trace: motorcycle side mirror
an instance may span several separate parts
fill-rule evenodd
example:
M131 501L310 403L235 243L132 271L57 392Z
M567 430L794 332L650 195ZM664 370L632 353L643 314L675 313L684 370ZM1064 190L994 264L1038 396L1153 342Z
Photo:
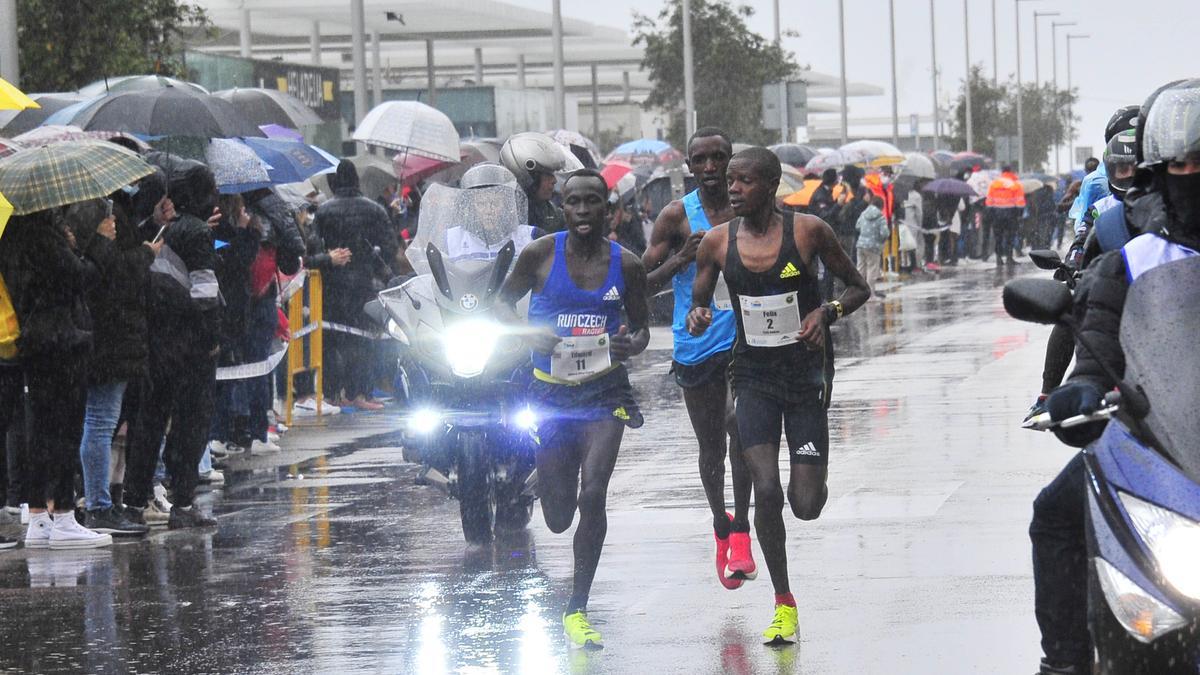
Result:
M1056 270L1062 265L1062 261L1058 253L1053 250L1046 249L1044 250L1031 250L1028 254L1037 268L1047 270Z
M1013 280L1006 284L1003 291L1003 302L1006 312L1015 319L1039 324L1054 324L1068 321L1073 298L1067 287L1062 283L1048 279L1035 279L1028 278Z
M515 257L515 244L510 240L501 248L496 259L493 264L493 269L486 295L491 296L499 291Z
M432 243L427 245L426 253L427 261L430 267L430 271L439 289L447 298L451 298L451 290L444 262L440 252Z

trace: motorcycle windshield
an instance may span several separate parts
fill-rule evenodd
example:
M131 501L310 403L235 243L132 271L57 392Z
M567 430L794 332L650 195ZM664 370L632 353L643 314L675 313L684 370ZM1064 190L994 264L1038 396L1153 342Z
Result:
M521 190L504 186L481 187L464 190L435 184L425 192L420 203L417 234L405 253L417 274L430 274L427 249L430 244L437 249L451 276L474 276L480 269L489 268L506 243L513 240L529 213L526 198Z
M1151 410L1144 421L1149 430L1162 445L1162 450L1193 480L1200 481L1200 379L1197 375L1200 371L1200 257L1193 257L1159 266L1143 274L1130 287L1125 303L1120 332L1121 344L1126 357L1126 380L1144 388Z

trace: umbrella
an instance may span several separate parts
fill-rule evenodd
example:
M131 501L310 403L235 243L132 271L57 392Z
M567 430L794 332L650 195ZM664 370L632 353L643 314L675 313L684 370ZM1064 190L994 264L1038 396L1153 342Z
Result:
M76 117L76 123L84 129L97 129L121 131L148 136L183 136L207 138L262 137L263 133L255 125L244 119L228 101L187 88L167 85L161 88L121 93L103 98Z
M590 139L578 132L562 129L545 132L547 136L570 151L578 158L585 167L595 168L600 166L602 162L598 146Z
M838 149L846 163L854 164L866 167L875 167L892 166L904 163L906 158L902 151L889 143L871 140L862 140L845 144Z
M805 167L810 160L818 154L816 150L805 144L785 143L768 146L783 163L792 165L798 168Z
M17 142L10 140L11 139L0 138L0 158L6 157L19 151L25 147Z
M815 191L820 185L822 181L819 179L806 179L801 189L784 198L783 203L789 206L808 206ZM832 193L835 199L840 197L847 189L843 183L839 183L834 186Z
M276 139L247 138L244 142L267 166L271 184L297 183L305 180L313 175L332 168L336 169L336 160L331 162L325 153L301 142Z
M401 178L401 183L405 185L416 185L426 178L431 176L458 162L449 162L442 159L435 159L402 152L395 155L392 160L394 176Z
M978 195L973 187L961 180L953 178L943 178L932 181L925 186L923 191L933 194L955 197L966 197L970 199L975 199Z
M303 141L303 134L294 129L275 124L266 124L264 125L259 125L259 129L264 133L267 138L274 139L297 141Z
M802 172L789 164L782 164L782 172L779 184L777 188L776 197L782 199L796 192L804 187L805 180Z
M2 236L5 227L13 211L13 207L1 193L0 196L0 236Z
M460 161L465 164L473 165L482 162L491 162L498 163L500 159L500 153L501 143L485 139L472 139L460 142Z
M976 197L983 197L986 195L991 182L995 178L996 172L980 170L974 173L968 178L966 182L974 191Z
M977 167L984 169L990 169L992 165L992 159L978 153L966 152L961 152L954 155L953 159L950 163L951 168L957 173L967 170L971 170Z
M106 96L99 96L81 100L64 107L54 112L41 121L41 126L62 126L73 125L75 118L81 116L83 112L93 105L104 99Z
M671 147L668 143L653 139L641 139L624 143L615 149L606 157L605 161L622 160L635 164L644 163L663 165L678 164L683 162L685 158L683 154Z
M831 151L818 154L811 159L805 166L805 173L821 174L825 170L829 168L839 169L851 162L847 162L842 153L838 151Z
M354 140L411 154L447 162L457 162L460 156L459 137L451 120L442 112L428 105L414 101L390 101L379 105L368 112L353 134Z
M610 189L613 189L621 179L633 170L633 166L627 162L619 160L615 160L605 164L601 173Z
M229 139L213 139L206 147L203 160L213 172L217 186L222 194L235 194L270 186L272 182L268 171L269 167L249 146L241 142Z
M360 189L364 196L374 199L380 196L389 185L399 185L399 179L394 175L392 162L382 157L371 155L358 155L347 159L353 163L358 171L360 182ZM310 179L315 187L328 196L332 196L333 192L328 182L329 177L332 172L325 172L314 176Z
M927 156L920 153L910 152L905 155L906 161L901 174L919 178L935 179L937 176L933 161Z
M12 203L14 214L21 215L82 201L104 197L153 172L153 168L134 152L107 141L84 140L54 144L25 150L0 160L0 192Z
M37 127L18 136L14 139L24 147L38 147L63 141L86 140L107 140L114 137L121 137L132 141L138 145L141 150L146 151L150 146L128 133L108 131L84 131L78 127L66 125L51 125Z
M83 100L78 95L70 94L36 94L31 97L39 104L40 108L29 108L22 110L10 110L0 112L0 131L10 136L16 135L32 129L43 123L48 117L59 110L75 104Z
M16 87L0 77L0 110L23 110L29 108L40 108L39 104Z
M292 129L321 124L323 120L300 99L286 92L264 88L236 88L214 92L213 95L230 102L244 118L256 125L274 124Z
M1032 178L1020 179L1020 183L1025 194L1029 194L1038 190L1045 186L1042 181Z
M207 89L196 83L165 76L150 74L145 75L133 75L105 78L91 83L79 89L77 93L88 98L105 96L120 93L170 87L181 87L202 94L210 93Z

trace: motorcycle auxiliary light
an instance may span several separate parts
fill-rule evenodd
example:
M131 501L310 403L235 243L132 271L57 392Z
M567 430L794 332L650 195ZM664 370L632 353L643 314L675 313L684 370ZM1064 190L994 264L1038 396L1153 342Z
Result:
M442 422L442 416L434 410L425 408L427 409L419 409L410 414L407 424L408 430L412 433L420 435L428 434L434 431Z

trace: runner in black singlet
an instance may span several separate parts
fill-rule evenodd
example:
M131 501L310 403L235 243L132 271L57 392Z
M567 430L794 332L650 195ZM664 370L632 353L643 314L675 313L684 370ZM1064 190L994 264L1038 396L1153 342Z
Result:
M778 158L766 148L754 147L736 154L727 168L730 200L737 218L712 229L700 244L688 330L701 335L712 322L711 300L719 273L723 271L736 315L737 333L731 370L738 429L754 485L756 531L775 591L775 618L763 635L768 642L791 642L797 630L797 613L787 574L785 531L782 512L785 496L780 477L778 460L781 432L787 437L791 467L787 498L796 517L807 521L818 518L827 498L828 433L826 415L829 385L826 366L829 324L861 306L870 297L870 288L846 255L829 225L815 216L779 214L773 201L782 172ZM819 262L846 284L841 299L821 305L816 269Z

